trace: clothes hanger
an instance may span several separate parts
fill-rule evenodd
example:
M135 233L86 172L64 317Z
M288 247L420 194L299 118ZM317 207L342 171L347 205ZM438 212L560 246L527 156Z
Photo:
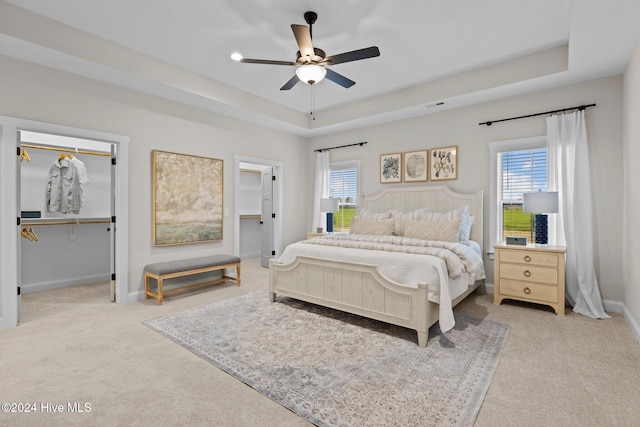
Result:
M64 159L68 156L64 153L61 153L63 154L60 154L58 159L59 161Z
M32 228L33 227L29 227L28 230L29 235L31 235L33 237L34 241L39 241L39 238L35 232Z
M21 151L20 158L21 160L25 160L28 162L31 160L29 155L26 149L27 148L22 148Z
M33 236L29 233L29 230L25 227L26 228L22 228L21 233L20 233L22 237L27 239L31 241L36 241Z

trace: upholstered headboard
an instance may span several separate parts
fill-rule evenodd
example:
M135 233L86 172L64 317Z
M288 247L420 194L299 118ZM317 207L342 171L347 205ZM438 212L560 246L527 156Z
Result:
M455 192L444 186L421 186L419 187L401 187L391 188L376 195L364 197L363 207L373 212L384 212L392 208L406 213L419 208L428 207L430 212L447 212L468 204L468 213L475 217L471 231L471 239L479 243L481 248L484 248L483 241L483 190L468 194Z

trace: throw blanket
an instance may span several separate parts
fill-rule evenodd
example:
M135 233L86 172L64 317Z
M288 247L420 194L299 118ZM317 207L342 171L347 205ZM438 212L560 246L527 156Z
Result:
M321 236L302 242L309 244L315 244L340 247L418 254L432 255L441 259L445 262L449 276L453 279L460 277L465 271L475 280L485 279L485 274L482 257L470 246L460 243L422 240L397 236L363 235L335 235Z

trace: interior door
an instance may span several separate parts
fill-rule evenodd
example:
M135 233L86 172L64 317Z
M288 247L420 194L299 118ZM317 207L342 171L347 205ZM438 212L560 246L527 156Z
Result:
M111 222L108 229L110 246L110 271L111 275L110 280L110 296L111 302L116 302L116 273L115 275L116 267L115 263L116 257L116 220L116 175L117 171L116 150L116 144L111 144L111 183L110 187L111 189L110 193L111 207Z
M262 223L261 238L261 266L268 268L269 261L274 255L274 247L273 224L274 220L273 199L273 168L263 171L262 178L261 225Z
M21 166L22 161L28 159L29 154L24 152L21 146L22 137L21 136L21 131L18 131L17 145L19 149L17 158L16 175L16 184L17 210L16 214L17 218L21 219L21 191L22 171ZM21 296L20 285L22 282L22 261L21 257L22 249L22 236L17 239L16 255L17 257L17 272L16 270L17 278L16 284L17 300L17 322L20 322L21 318ZM21 226L19 221L17 219L18 229L18 236L21 236Z

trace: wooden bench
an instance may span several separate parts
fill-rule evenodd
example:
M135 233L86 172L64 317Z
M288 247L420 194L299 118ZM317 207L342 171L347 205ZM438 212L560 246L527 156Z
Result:
M187 290L197 287L219 283L229 280L235 281L237 286L241 286L240 258L235 256L225 255L214 255L204 257L164 262L156 263L145 266L144 271L145 293L146 299L153 298L157 299L158 305L162 304L163 296L175 292ZM222 270L222 277L218 279L214 280L176 288L168 290L163 290L163 280L209 272L218 270ZM157 283L157 292L150 291L149 282L151 278L156 279ZM236 278L231 277L226 275L224 269L233 268L234 266L236 270Z

